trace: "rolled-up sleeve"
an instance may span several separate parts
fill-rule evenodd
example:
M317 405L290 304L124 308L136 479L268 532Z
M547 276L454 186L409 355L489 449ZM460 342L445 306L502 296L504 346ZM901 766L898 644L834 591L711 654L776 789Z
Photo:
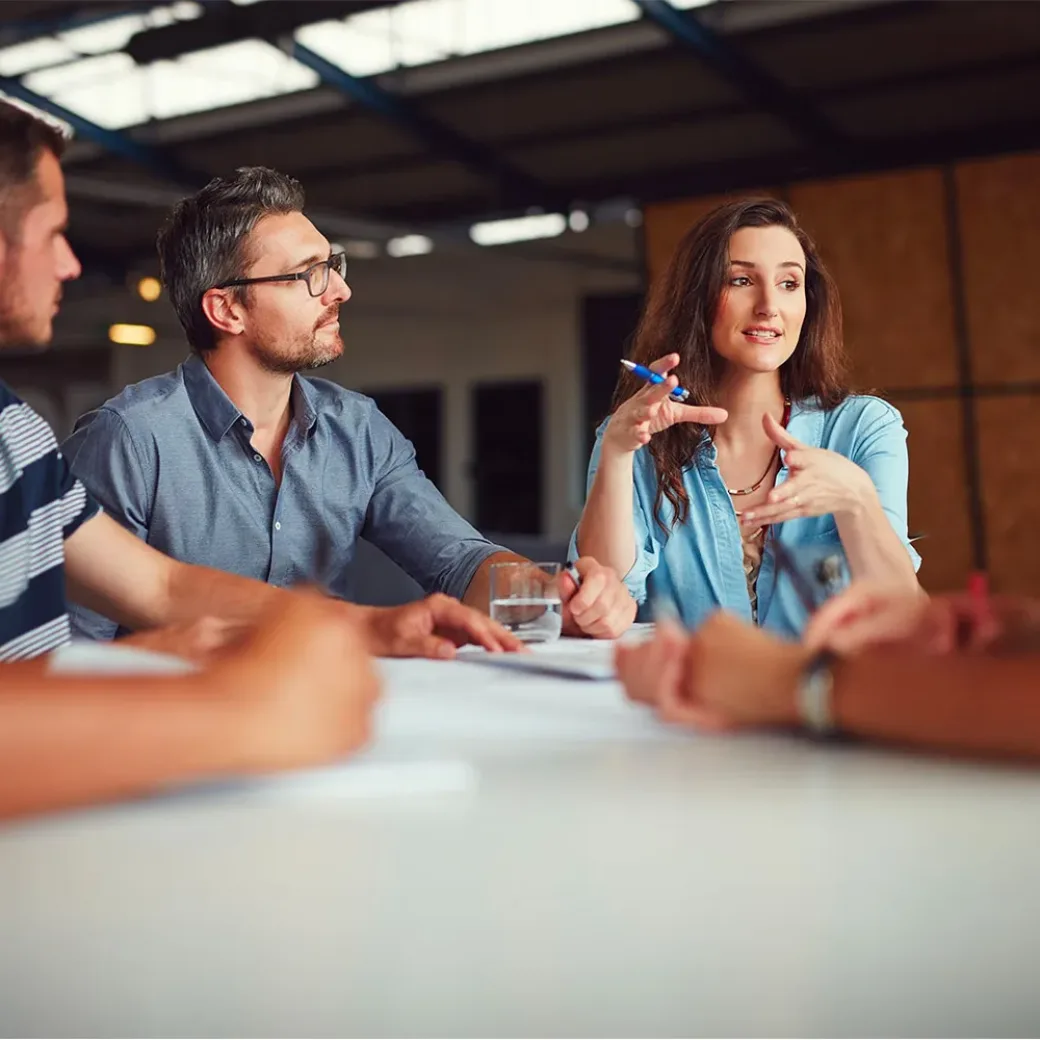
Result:
M635 561L623 580L627 589L638 604L643 604L647 597L647 582L649 577L658 566L662 544L662 533L659 526L653 521L656 484L653 480L653 467L648 453L640 449L634 460L633 520L635 539ZM587 473L586 498L591 489L600 461L605 423L598 430ZM576 527L570 539L568 559L571 563L581 555ZM647 488L647 472L648 466L651 477L651 486Z
M147 542L152 482L130 432L121 416L107 408L101 408L82 417L61 448L73 472L107 513L138 538ZM71 603L69 613L75 637L97 640L111 640L117 633L118 625L98 613Z
M920 567L921 557L910 542L908 528L908 492L909 466L906 429L899 411L886 402L876 400L863 416L862 425L853 454L852 460L869 474L876 490L885 515L908 551L916 571Z
M428 593L439 592L461 599L481 564L492 554L509 551L485 538L452 508L437 488L418 467L413 446L380 411L372 409L370 430L370 446L377 475L361 536L382 550L413 578Z

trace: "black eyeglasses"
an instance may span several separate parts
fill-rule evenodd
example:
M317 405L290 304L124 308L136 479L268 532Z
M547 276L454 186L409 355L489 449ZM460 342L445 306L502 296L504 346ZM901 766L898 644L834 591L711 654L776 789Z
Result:
M327 291L331 271L335 271L340 277L345 279L347 264L345 253L340 252L312 265L302 272L249 278L233 279L214 286L214 288L221 289L252 284L269 282L304 281L311 297L320 297Z

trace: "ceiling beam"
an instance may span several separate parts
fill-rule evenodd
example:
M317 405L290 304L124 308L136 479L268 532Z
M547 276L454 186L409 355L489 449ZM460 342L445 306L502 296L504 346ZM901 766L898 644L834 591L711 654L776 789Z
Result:
M204 0L202 17L136 33L125 48L136 63L144 65L160 60L170 60L184 54L248 39L262 39L271 40L305 25L343 17L379 7L391 6L396 0L268 0L246 5L233 4L228 0Z
M324 83L334 87L395 125L423 143L429 151L438 157L455 161L498 186L502 202L526 205L553 205L552 192L541 181L505 160L489 147L462 134L432 117L412 102L379 86L372 77L355 77L291 38L282 41L285 51L302 64L316 72Z
M126 134L103 127L68 109L49 98L29 89L18 79L0 76L0 91L71 126L78 135L100 146L106 151L144 167L162 180L193 189L202 185L209 178L184 167L174 158L159 148L140 143Z
M1020 120L968 130L945 131L927 135L906 135L893 138L872 138L841 149L801 150L771 155L769 164L757 163L744 157L669 169L659 169L643 175L602 178L568 184L569 191L591 200L625 195L645 203L716 194L754 191L813 179L860 175L947 164L970 159L1040 149L1040 124Z
M70 198L135 208L152 209L162 211L168 210L184 196L184 192L175 188L151 184L139 184L79 173L70 169L65 176L66 189ZM415 229L411 224L395 224L368 217L337 211L314 209L308 206L307 213L317 226L331 237L383 240L409 233Z
M426 113L421 107L401 95L378 84L375 77L356 77L294 39L293 30L299 26L389 4L382 0L296 0L292 4L268 0L242 7L222 0L210 0L201 19L135 34L125 49L137 63L144 64L223 43L250 38L266 40L318 75L322 82L380 116L422 143L436 157L457 162L496 186L501 204L523 206L561 206L547 186L537 178L500 156L494 149L459 132Z
M845 136L806 99L798 97L787 86L735 49L731 43L718 33L704 25L692 12L678 10L667 0L633 0L645 18L664 30L679 43L689 49L714 72L736 89L754 109L767 112L782 121L804 144L814 147L828 147L842 144Z

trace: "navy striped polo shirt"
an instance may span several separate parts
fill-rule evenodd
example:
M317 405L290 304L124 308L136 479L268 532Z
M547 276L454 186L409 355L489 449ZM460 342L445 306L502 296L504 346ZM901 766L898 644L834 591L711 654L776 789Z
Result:
M71 638L65 592L64 541L84 522L97 513L99 507L73 475L48 424L0 380L0 662L32 658L68 643Z

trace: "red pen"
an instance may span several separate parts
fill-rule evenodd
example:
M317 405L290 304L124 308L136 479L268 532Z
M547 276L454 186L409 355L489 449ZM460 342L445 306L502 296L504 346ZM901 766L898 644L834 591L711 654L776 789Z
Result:
M981 640L985 641L984 630L992 628L994 620L991 607L988 577L984 571L974 571L969 576L967 584L967 592L970 617L968 631L959 633L958 644L963 648L973 647Z

